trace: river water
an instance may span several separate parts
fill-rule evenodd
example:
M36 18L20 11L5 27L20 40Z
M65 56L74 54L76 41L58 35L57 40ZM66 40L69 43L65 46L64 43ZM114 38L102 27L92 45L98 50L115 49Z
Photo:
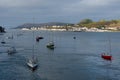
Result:
M4 40L7 44L0 44L0 80L119 80L120 76L120 33L118 32L105 32L100 33L94 32L70 32L50 31L32 31L12 30L8 30L4 35L0 35L0 41ZM33 72L28 68L26 64L26 60L31 57L33 53L33 48L34 50L34 54L38 59L39 66L38 66L37 70ZM110 39L111 47L111 53L113 57L113 61L107 61L102 59L101 57L101 53L104 52L108 52L110 51L109 44L108 40L109 41ZM15 47L18 52L12 55L8 55L7 50L7 49L12 46L16 46ZM51 50L46 48L46 44L50 41L54 41L55 43L55 47L57 47L53 50ZM34 41L36 36L42 36L45 38L38 42ZM13 39L8 39L8 37L12 36L13 34ZM73 37L77 37L74 40ZM34 32L34 37L33 35ZM34 49L33 47L34 44Z

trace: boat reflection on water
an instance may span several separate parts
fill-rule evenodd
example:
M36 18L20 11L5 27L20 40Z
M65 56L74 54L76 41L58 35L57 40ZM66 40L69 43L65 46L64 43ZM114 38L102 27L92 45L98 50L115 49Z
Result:
M38 62L37 57L35 57L34 53L35 55L34 50L34 44L33 44L32 55L32 57L27 60L29 61L26 62L28 66L32 71L36 70L38 66ZM33 43L34 43L34 30L33 32Z

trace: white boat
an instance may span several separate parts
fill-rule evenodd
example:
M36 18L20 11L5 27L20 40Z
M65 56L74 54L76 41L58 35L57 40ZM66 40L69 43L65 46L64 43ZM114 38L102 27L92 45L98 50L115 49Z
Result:
M38 60L37 59L34 55L34 43L33 45L33 49L32 58L28 59L27 64L29 68L33 71L37 69L38 64ZM34 40L34 31L33 33L33 42Z
M30 59L27 61L28 68L29 67L33 70L35 70L37 68L38 64L36 63L38 63L37 59L35 59L34 57Z

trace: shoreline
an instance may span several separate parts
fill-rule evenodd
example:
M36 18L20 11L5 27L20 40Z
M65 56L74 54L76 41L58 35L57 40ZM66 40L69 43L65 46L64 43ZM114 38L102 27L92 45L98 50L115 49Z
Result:
M22 28L24 29L20 29L18 30L29 31L34 31L32 30L39 31L64 31L68 32L66 31L73 32L120 32L120 31L116 30L84 30L86 31L81 30L77 31L79 30L74 31L76 30L73 31L73 30L60 29L26 29Z

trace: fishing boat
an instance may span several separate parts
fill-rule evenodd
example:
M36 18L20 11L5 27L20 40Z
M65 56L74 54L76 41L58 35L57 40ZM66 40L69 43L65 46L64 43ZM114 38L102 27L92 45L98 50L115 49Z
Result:
M34 54L34 43L33 46L33 51L32 49L33 53L32 51L32 57L27 60L27 64L29 68L33 71L37 69L38 63L38 61ZM34 39L34 30L33 32L33 39ZM33 41L34 41L34 40L33 40Z
M101 56L103 59L108 60L112 60L111 49L111 42L109 38L109 53L102 53Z

